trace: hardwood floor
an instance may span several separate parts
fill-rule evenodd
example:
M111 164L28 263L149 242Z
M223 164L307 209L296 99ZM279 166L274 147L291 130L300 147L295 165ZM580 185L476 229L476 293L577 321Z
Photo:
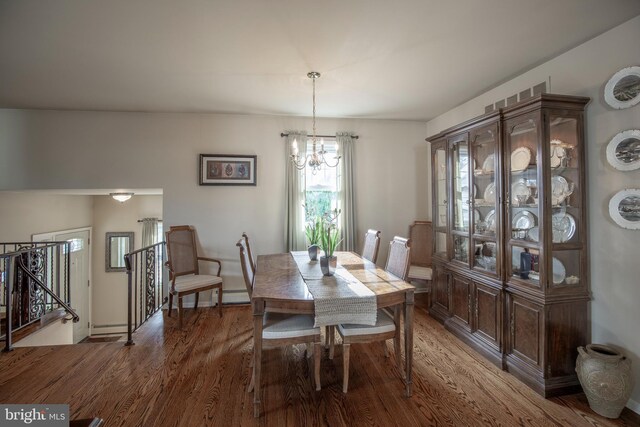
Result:
M626 409L619 420L609 420L592 413L583 394L545 400L508 374L498 369L443 329L441 325L428 316L420 298L415 309L414 391L412 399L404 397L400 371L395 366L393 357L385 358L380 343L351 346L349 394L342 394L341 350L338 345L333 362L323 355L321 371L322 391L315 392L310 374L311 360L304 357L304 346L267 350L263 357L263 410L261 419L253 419L253 395L247 392L252 342L251 312L248 306L225 307L223 319L215 309L186 310L184 331L176 330L176 319L158 314L134 336L136 346L124 347L120 342L90 343L69 346L21 348L0 356L0 403L69 403L72 418L104 417L106 426L303 425L341 425L402 426L432 425L473 426L482 425L581 426L640 425L640 416Z

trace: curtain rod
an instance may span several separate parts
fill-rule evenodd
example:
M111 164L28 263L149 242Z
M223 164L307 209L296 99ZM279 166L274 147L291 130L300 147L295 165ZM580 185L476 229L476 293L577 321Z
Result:
M136 221L139 223L143 222L145 221L141 219ZM157 222L163 222L162 219L158 219Z
M334 138L337 136L335 135L316 135L317 138ZM289 136L289 133L281 133L280 136L283 137ZM354 139L359 139L359 136L357 135L352 135L351 137ZM307 135L307 137L311 138L314 135Z

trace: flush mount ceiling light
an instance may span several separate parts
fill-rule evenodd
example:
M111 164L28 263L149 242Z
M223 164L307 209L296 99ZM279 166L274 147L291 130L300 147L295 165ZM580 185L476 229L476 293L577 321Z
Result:
M135 193L127 192L116 192L114 193L110 193L110 196L114 199L121 203L123 203L131 198L134 194Z
M323 164L329 167L336 167L338 164L341 157L337 152L334 158L335 162L334 164L329 164L326 160L324 155L328 153L324 149L324 144L322 139L320 143L320 151L317 150L316 123L316 114L315 87L316 79L320 78L320 73L311 71L306 76L313 80L313 98L312 123L313 127L312 140L312 153L303 158L301 158L298 152L298 143L295 138L292 144L292 148L293 154L289 155L294 166L299 170L301 170L308 166L313 169L314 174L321 169Z

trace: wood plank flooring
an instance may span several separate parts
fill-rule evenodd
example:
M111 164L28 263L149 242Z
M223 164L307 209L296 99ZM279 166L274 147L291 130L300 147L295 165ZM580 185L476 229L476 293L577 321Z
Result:
M261 419L253 419L253 395L247 392L252 343L252 328L250 306L225 307L222 320L215 309L186 310L184 331L176 330L176 317L168 318L160 312L134 335L136 346L124 347L120 342L90 343L68 346L21 348L0 356L0 403L69 403L72 418L104 417L105 426L208 426L288 425L449 426L614 426L640 426L640 416L626 409L619 420L609 420L592 413L583 394L545 400L507 373L495 367L446 331L426 313L423 300L419 299L415 310L414 393L411 399L404 398L400 371L395 366L393 357L385 358L380 344L352 345L349 391L345 396L341 390L341 352L338 346L333 362L323 355L321 371L322 390L315 393L310 374L310 360L306 359L304 345L265 351L263 358L263 410Z

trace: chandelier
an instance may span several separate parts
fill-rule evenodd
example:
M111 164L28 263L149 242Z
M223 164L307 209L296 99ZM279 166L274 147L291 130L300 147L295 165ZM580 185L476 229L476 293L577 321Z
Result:
M321 169L322 165L326 165L328 167L336 167L338 164L341 157L338 155L337 146L334 158L335 163L329 163L324 156L328 153L324 148L324 143L322 138L320 142L320 150L317 149L316 124L316 111L315 88L316 79L320 77L320 73L316 72L309 72L306 76L313 80L313 98L312 123L313 127L312 140L312 153L302 157L299 155L297 138L293 140L292 147L292 153L290 156L292 162L296 169L301 170L308 166L312 169L312 173L315 174ZM301 142L306 144L306 141Z

